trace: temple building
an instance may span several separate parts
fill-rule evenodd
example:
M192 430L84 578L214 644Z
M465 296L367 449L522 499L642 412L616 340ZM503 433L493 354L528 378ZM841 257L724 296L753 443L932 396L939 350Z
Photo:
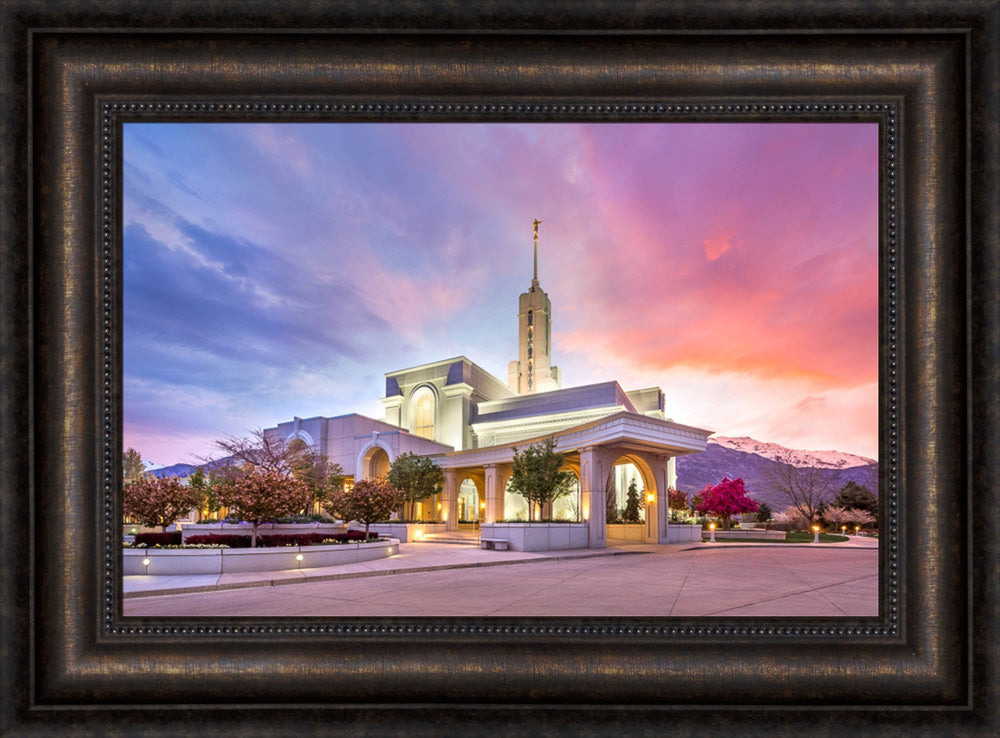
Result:
M552 305L537 277L538 225L542 221L534 220L534 273L528 290L518 299L518 358L509 363L506 383L462 355L385 373L384 419L378 420L355 414L332 417L295 418L266 430L289 441L299 439L323 453L354 480L385 475L394 459L405 452L431 456L444 472L445 484L441 494L418 504L416 517L446 523L449 529L486 522L526 519L529 511L523 498L507 490L515 450L552 436L578 482L572 494L557 499L542 512L545 518L576 520L589 523L591 548L607 545L606 514L609 494L616 498L611 503L622 508L624 490L633 479L641 493L647 542L668 542L667 490L676 485L675 457L704 451L711 431L679 424L665 417L665 396L659 386L625 391L616 380L562 389L560 372L552 362Z

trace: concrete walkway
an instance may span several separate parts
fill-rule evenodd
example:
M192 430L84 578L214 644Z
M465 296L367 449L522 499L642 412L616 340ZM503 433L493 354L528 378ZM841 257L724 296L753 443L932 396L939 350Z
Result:
M876 616L878 611L878 540L853 537L850 542L835 544L696 543L669 545L625 544L602 548L535 553L481 550L470 546L435 543L402 543L399 554L381 560L334 567L276 572L191 576L130 576L124 578L124 616L318 616L341 617L376 616L694 616Z

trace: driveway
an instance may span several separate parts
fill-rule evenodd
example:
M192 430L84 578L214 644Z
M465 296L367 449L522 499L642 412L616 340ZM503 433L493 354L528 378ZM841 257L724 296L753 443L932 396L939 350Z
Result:
M542 617L546 616L673 617L874 617L878 615L878 541L857 541L856 545L695 544L686 546L620 546L604 555L543 555L485 559L495 552L467 551L468 558L482 563L460 564L465 553L442 545L440 555L453 561L444 568L386 569L367 573L309 579L267 579L241 583L241 588L211 588L185 594L131 596L124 600L124 616L180 617L233 616L353 618L358 617ZM435 559L431 544L407 544L412 556Z

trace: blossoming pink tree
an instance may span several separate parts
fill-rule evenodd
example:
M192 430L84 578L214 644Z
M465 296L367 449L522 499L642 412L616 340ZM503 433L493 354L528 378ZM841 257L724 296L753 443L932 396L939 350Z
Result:
M253 525L251 546L256 547L257 529L260 523L300 513L310 502L311 494L308 485L294 477L275 470L246 469L220 482L217 487L217 496L220 503Z
M729 530L732 517L743 512L756 512L759 507L758 502L748 497L742 477L732 480L726 477L718 484L714 486L707 485L701 493L701 501L696 507L696 511L716 515L722 522L724 530Z
M143 525L152 527L159 526L165 528L180 517L201 504L200 496L198 490L181 484L177 477L158 478L151 476L142 476L125 485L123 493L123 514L133 518Z

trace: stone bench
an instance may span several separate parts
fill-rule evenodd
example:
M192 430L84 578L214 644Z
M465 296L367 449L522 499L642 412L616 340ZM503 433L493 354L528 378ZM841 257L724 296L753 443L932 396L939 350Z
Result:
M507 550L509 541L507 539L487 538L480 538L480 545L481 549Z

